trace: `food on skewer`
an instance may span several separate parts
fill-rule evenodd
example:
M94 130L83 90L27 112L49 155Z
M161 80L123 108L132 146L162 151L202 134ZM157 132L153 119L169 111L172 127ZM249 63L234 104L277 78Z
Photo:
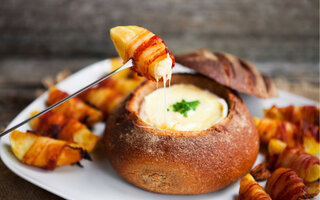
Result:
M42 136L45 136L70 142L75 143L79 145L90 152L93 150L96 144L99 139L99 137L94 134L83 124L78 121L71 118L68 118L61 114L50 111L35 119L30 122L31 127L36 131L36 133ZM35 115L39 111L35 111L30 115Z
M148 79L156 81L164 80L164 82L171 79L172 68L174 68L175 60L173 55L167 47L163 40L158 36L146 29L139 26L118 26L110 29L110 35L116 49L121 58L126 62L130 59L132 59L134 65L132 69L142 76L146 77Z
M23 163L29 165L40 167L48 170L52 170L58 167L66 165L73 164L78 162L84 158L90 160L90 157L84 149L79 145L72 143L60 140L52 139L53 138L39 136L33 133L29 132L24 133L19 131L12 131L10 137L10 141L12 150L17 158Z
M240 180L240 187L238 200L271 200L270 196L269 196L263 188L263 187L260 186L250 174L248 174Z

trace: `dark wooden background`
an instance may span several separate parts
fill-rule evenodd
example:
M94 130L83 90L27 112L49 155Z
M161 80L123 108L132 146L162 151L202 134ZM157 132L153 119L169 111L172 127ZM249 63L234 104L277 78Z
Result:
M199 48L207 48L213 51L223 51L231 53L253 62L259 70L272 77L279 88L305 96L319 101L319 0L266 0L262 1L252 0L160 0L156 1L138 0L76 0L34 0L30 1L20 0L1 0L0 5L0 127L4 126L29 103L34 99L37 90L43 88L41 81L45 77L50 76L54 77L61 70L68 69L72 72L76 71L89 64L105 58L116 56L116 52L109 37L108 31L112 26L135 24L146 27L162 37L174 54L182 53ZM0 163L0 199L55 199L56 197L18 178Z

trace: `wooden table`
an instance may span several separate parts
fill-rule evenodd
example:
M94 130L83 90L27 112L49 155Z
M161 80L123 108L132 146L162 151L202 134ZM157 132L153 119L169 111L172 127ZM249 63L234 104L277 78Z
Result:
M49 76L53 77L61 70L67 69L73 72L82 68L101 59L101 58L33 58L10 57L8 58L0 59L0 126L3 127L9 122L27 105L36 98L36 92L44 88L41 82L43 78ZM273 78L279 88L319 101L319 71L316 63L299 63L277 62L253 62L259 70ZM62 199L20 178L12 172L0 161L0 199Z

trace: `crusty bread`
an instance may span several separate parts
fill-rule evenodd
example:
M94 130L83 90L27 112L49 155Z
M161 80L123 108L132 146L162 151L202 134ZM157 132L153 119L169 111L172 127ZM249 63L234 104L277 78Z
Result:
M223 85L231 88L237 91L261 98L269 98L277 96L277 91L275 86L272 80L268 77L263 75L250 63L244 60L232 55L225 53L213 53L206 49L200 49L186 54L175 56L177 62L183 65L193 69L198 72L215 80L219 83Z
M224 120L208 129L201 131L173 131L154 128L147 125L138 115L141 102L145 96L157 88L154 82L148 81L140 86L123 102L113 111L107 123L104 139L107 156L111 164L118 174L131 183L142 188L153 192L171 194L201 194L216 191L229 185L248 172L254 163L258 153L259 147L259 140L257 131L249 112L246 106L242 100L236 93L217 83L201 75L181 74L174 74L172 80L172 84L183 83L193 84L197 86L211 91L227 101L229 108L228 116Z

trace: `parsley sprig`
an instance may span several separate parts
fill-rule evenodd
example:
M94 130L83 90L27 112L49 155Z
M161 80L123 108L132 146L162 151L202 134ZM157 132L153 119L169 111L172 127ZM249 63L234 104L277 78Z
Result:
M193 110L195 111L197 107L200 103L200 101L199 100L193 101L188 102L183 99L182 100L181 102L176 102L176 103L171 105L170 108L171 106L174 112L178 112L184 116L184 117L188 117L188 111ZM171 110L168 107L167 111Z

